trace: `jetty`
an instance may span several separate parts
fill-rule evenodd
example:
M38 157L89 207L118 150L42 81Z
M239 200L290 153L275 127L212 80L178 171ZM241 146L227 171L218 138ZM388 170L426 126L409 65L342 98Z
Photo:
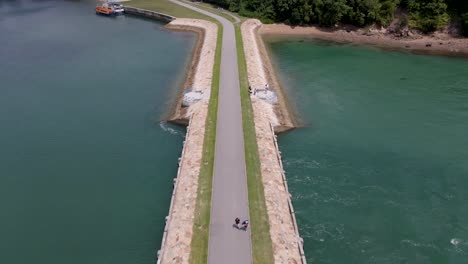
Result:
M124 13L129 14L141 16L165 22L170 22L176 19L175 17L162 13L144 9L126 6L124 8Z
M243 118L241 104L241 88L239 78L237 55L236 31L233 23L223 17L178 0L167 0L215 19L222 27L222 46L221 50L218 103L216 125L216 139L214 155L207 261L211 264L224 264L253 263L253 252L250 227L243 231L233 228L234 218L238 217L242 220L250 219L249 212L249 203L244 142ZM265 188L266 203L274 263L306 263L290 197L273 126L279 125L269 118L258 114L275 115L271 106L269 113L255 106L261 101L266 104L265 98L251 98L255 114L256 132L261 163L262 183ZM198 180L203 152L201 144L196 144L204 134L203 128L207 113L207 100L200 99L195 105L203 105L198 109L190 111L189 124L176 179L162 240L161 248L158 252L158 263L189 263L193 229ZM153 11L130 7L126 7L125 12L169 22L168 28L172 28L176 25L183 27L185 22L190 23L189 19L179 19ZM201 26L204 36L209 25ZM260 63L260 75L265 75ZM212 72L209 76L211 85ZM203 79L207 80L206 72ZM193 24L187 28L194 28ZM262 82L266 78L259 78ZM277 100L270 100L275 104ZM263 149L263 144L268 147ZM236 18L235 23L240 22ZM208 95L211 91L205 91Z
M221 57L220 85L218 107L215 154L213 179L208 259L208 263L223 263L227 264L252 263L250 235L250 228L245 232L233 232L232 222L234 218L238 216L244 219L249 219L249 207L247 191L247 183L243 135L241 106L235 30L233 24L224 18L188 4L177 1L173 1L188 8L217 19L223 25L223 33Z

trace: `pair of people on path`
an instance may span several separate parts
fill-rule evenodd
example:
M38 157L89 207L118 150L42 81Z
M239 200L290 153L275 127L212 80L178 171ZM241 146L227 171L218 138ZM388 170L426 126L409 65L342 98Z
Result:
M250 84L248 88L249 94L251 94L255 95L256 94L256 90L254 87L253 91L251 87Z
M248 220L244 220L241 225L241 227L239 227L240 220L237 216L237 218L235 218L235 225L238 229L242 229L242 230L246 231L247 227L248 229L249 222Z

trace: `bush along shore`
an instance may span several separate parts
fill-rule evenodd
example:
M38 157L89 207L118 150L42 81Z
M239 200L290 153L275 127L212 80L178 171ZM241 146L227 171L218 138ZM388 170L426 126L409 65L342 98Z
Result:
M318 25L324 27L334 27L345 24L360 27L372 27L385 28L389 27L398 34L408 32L431 33L437 31L446 31L453 35L459 35L468 36L468 1L460 0L204 0L217 5L246 17L258 18L264 23L284 23L290 25Z

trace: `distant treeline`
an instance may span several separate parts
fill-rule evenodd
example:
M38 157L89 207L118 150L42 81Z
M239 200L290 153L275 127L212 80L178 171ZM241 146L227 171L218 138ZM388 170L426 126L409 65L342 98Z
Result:
M460 23L462 27L462 31L465 36L468 36L468 0L204 0L238 13L243 16L260 18L263 22L282 22L293 25L316 24L324 26L332 26L338 23L344 23L359 26L364 26L374 24L388 26L392 21L397 10L402 10L404 14L400 22L402 26L410 25L410 27L419 29L425 32L430 32L445 26L451 22Z

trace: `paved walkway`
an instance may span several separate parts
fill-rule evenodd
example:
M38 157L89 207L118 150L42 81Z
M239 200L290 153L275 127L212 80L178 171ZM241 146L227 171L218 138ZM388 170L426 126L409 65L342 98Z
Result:
M240 94L235 33L234 25L225 18L176 0L170 1L217 19L223 25L223 31L219 96L214 166L213 184L208 263L213 264L247 264L252 263L250 235L250 228L245 232L233 228L234 218L239 217L243 220L248 218L248 207L247 180L246 175Z

